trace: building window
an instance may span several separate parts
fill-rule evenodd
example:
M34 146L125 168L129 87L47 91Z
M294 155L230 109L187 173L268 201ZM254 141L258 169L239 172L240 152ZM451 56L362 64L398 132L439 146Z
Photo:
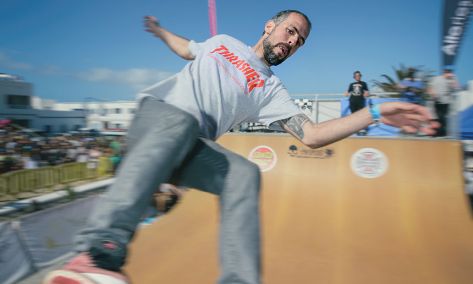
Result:
M129 111L130 114L134 114L135 113L135 109L134 108L130 108Z
M9 107L10 108L22 109L31 108L31 98L30 96L20 95L8 95L6 96L7 104Z
M120 114L121 113L121 109L119 108L115 108L115 114Z

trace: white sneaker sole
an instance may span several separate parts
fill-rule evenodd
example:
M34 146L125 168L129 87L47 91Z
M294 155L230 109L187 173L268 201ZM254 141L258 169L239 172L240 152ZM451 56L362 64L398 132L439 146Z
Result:
M111 276L95 273L79 273L71 271L65 270L56 270L47 274L47 275L41 284L130 284L120 279L117 279Z

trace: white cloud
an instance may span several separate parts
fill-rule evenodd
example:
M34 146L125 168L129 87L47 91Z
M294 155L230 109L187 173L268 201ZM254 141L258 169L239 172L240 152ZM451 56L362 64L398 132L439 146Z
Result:
M0 51L0 68L4 68L21 71L27 71L48 76L64 76L92 82L109 83L125 85L130 87L136 91L141 90L157 82L167 78L173 74L169 72L154 69L136 68L121 70L116 70L108 68L93 68L89 70L81 72L70 72L58 66L53 65L37 66L22 62L12 58L7 53Z
M135 68L124 70L115 70L107 68L95 68L80 74L79 75L80 78L88 81L97 82L104 82L128 85L137 90L142 89L152 84L162 80L172 75L172 73L153 69L149 69Z
M6 54L0 51L0 67L16 70L32 70L33 68L33 66L27 63L17 61L11 58Z

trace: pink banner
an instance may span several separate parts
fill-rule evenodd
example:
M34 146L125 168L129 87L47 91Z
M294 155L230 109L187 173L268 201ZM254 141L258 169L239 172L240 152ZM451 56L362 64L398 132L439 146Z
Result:
M216 9L216 5L215 0L209 0L208 2L209 18L210 32L211 36L215 36L217 33L217 26Z

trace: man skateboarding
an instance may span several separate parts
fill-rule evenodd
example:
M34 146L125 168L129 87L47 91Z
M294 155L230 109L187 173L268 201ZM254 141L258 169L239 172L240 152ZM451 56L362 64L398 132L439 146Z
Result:
M259 121L270 127L282 128L308 146L315 148L329 144L355 133L378 120L414 133L419 129L429 134L433 133L435 127L427 110L421 106L404 103L388 103L363 109L350 116L314 125L293 103L286 89L270 68L283 62L303 46L310 32L311 24L306 15L296 10L286 10L278 13L265 24L263 34L252 48L234 38L226 35L217 35L200 44L176 35L161 26L154 17L145 17L146 29L165 43L176 54L190 61L179 73L141 92L139 98L139 109L128 132L129 151L119 168L114 183L98 202L87 226L78 236L75 248L78 253L63 269L54 271L47 276L44 283L55 284L88 283L131 283L121 271L126 259L127 249L139 222L159 184L167 183L194 188L218 195L220 206L220 262L221 272L218 283L261 283L259 203L260 173L256 165L217 144L215 140L236 125L246 121Z

